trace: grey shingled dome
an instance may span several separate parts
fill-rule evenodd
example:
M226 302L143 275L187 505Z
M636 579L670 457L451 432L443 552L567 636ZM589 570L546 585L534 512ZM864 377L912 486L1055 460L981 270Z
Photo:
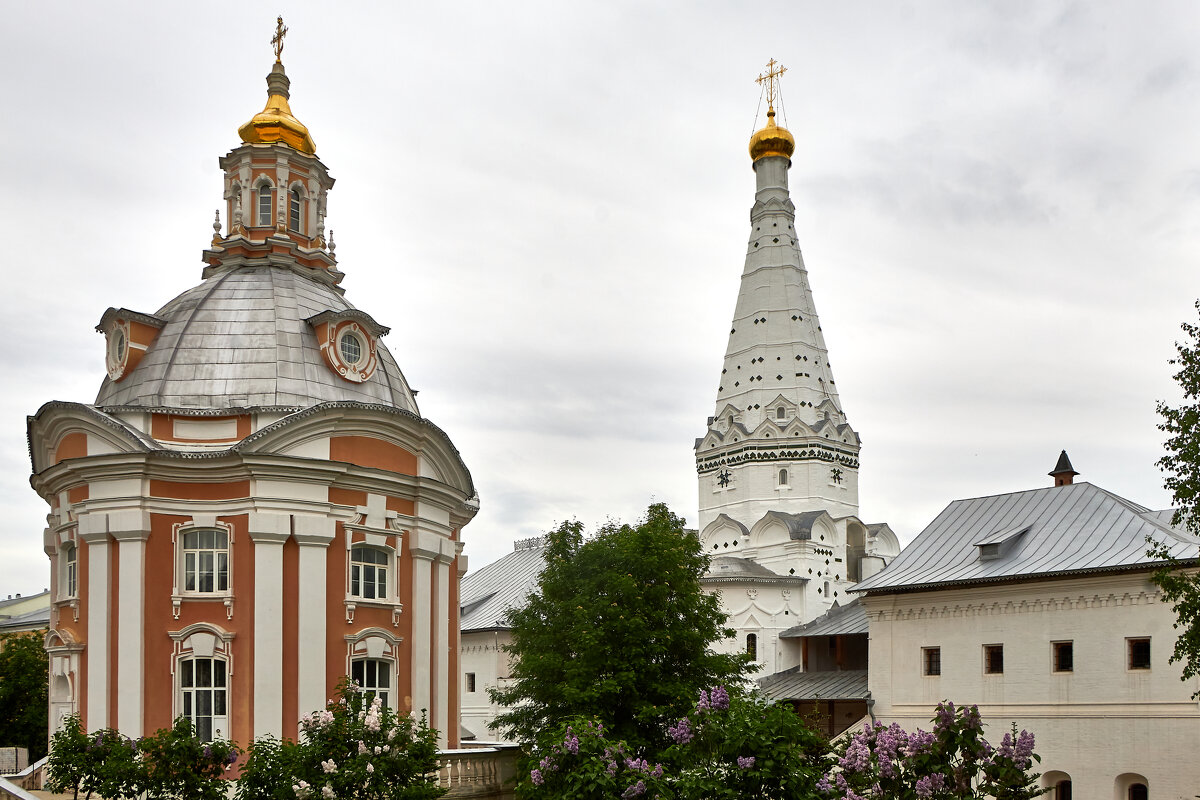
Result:
M326 310L340 311L353 308L336 290L286 268L242 267L213 276L169 302L155 315L167 321L138 366L120 383L105 378L95 404L105 408L129 406L191 410L199 412L246 408L303 408L332 400L383 404L419 413L412 393L390 352L380 343L378 368L364 383L350 383L334 373L322 358L314 330L304 320Z

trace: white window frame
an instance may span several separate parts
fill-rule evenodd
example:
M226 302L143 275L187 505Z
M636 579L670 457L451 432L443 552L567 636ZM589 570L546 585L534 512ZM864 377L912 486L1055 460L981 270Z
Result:
M395 597L394 584L395 556L391 549L361 542L351 543L348 557L350 568L348 596L358 601L375 602L388 602ZM356 551L376 554L383 557L383 562L355 561ZM366 591L368 585L373 586L373 596L368 597ZM374 576L368 583L365 577L368 571ZM382 581L377 574L381 569L383 573ZM356 580L358 584L358 592L355 591Z
M208 519L196 519L173 526L174 569L174 584L172 598L174 619L179 619L181 603L185 601L210 601L223 602L228 619L232 619L236 563L234 556L235 536L233 526L227 523L216 521L215 515ZM185 550L184 542L187 535L205 531L218 531L224 534L226 541L225 549L227 582L224 590L220 589L218 582L217 559L214 554L214 591L188 590L186 580L187 576L186 557L187 552L203 552L203 550ZM213 547L212 552L219 553L219 549Z
M357 606L391 609L393 626L398 627L403 606L399 599L399 553L403 532L394 530L379 530L352 524L346 524L345 574L345 606L347 623L353 623ZM383 597L368 598L352 594L353 582L353 551L360 546L383 552L387 557L385 584L386 591ZM394 537L395 547L388 544L388 537ZM355 541L356 532L366 536Z
M395 660L388 658L356 657L351 660L350 678L366 693L371 693L375 696L383 696L383 706L396 711L397 672ZM371 666L375 668L376 676L373 686L366 677ZM385 675L387 680L387 686L380 688L378 679L379 675ZM355 673L361 665L364 673L364 679L360 682Z
M59 595L59 600L78 600L78 562L79 548L77 543L73 541L63 545L62 552L62 562L61 581Z
M180 713L191 721L200 741L211 741L218 738L231 739L229 729L229 665L227 660L220 656L203 656L191 655L179 659L176 682ZM198 686L200 667L205 664L209 665L209 686ZM208 704L209 713L201 715L199 707L205 693L209 693ZM205 732L203 725L206 721L209 729ZM218 713L219 706L225 713ZM216 680L219 673L220 683Z
M270 227L273 223L276 187L269 179L263 178L256 183L254 200L255 204L254 211L255 227ZM265 189L268 200L266 207L267 212L265 220L263 213L264 209L263 198Z

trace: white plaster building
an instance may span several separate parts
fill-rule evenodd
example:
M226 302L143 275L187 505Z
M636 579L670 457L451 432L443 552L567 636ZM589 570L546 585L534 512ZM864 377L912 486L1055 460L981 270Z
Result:
M1053 800L1080 798L1193 798L1200 789L1200 703L1190 698L1200 680L1181 681L1182 666L1168 663L1176 639L1175 616L1148 578L1155 565L1146 555L1147 539L1167 544L1175 556L1196 563L1200 540L1170 525L1171 511L1152 511L1091 484L1070 482L1075 473L1064 455L1055 471L1055 487L952 502L885 570L857 585L869 623L869 683L875 718L884 723L927 727L939 700L978 705L991 737L998 739L1014 723L1035 733L1044 785L1054 787Z
M461 585L460 644L462 737L479 741L506 742L501 732L489 727L505 708L491 701L488 695L489 688L508 688L510 657L502 648L512 643L511 630L504 619L508 609L522 606L529 594L535 590L545 562L545 538L537 537L515 542L513 551L502 558L464 576Z
M28 421L33 487L50 505L43 546L51 560L50 699L54 719L78 713L88 731L110 726L133 738L170 725L177 715L191 717L202 737L222 735L244 744L264 734L295 738L300 717L323 707L341 679L351 676L399 711L427 712L443 746L458 742L458 579L466 567L461 532L479 508L471 476L446 434L419 414L413 392L382 340L388 329L345 300L332 239L325 236L326 199L333 183L306 128L290 112L288 79L278 58L269 76L267 107L239 129L241 142L222 158L224 227L217 220L200 282L152 314L110 307L97 327L107 338L106 376L94 404L48 402Z
M775 122L775 63L769 65L767 125L752 136L749 148L757 183L745 263L717 393L715 412L695 447L699 492L699 530L702 543L714 560L704 586L719 593L737 637L725 646L753 653L765 676L800 663L799 652L780 643L779 633L824 614L859 578L873 574L900 551L898 539L886 524L867 525L858 518L858 479L860 439L842 409L798 240L787 178L795 143L790 133Z

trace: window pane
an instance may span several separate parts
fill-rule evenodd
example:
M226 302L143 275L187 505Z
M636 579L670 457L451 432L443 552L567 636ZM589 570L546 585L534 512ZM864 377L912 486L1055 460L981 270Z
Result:
M375 567L368 565L363 567L363 597L369 599L375 599Z
M386 596L386 570L382 568L378 568L376 578L376 595L378 598L382 598Z
M214 539L214 545L216 549L227 549L228 545L228 538L226 532L221 530L213 531Z
M211 716L212 712L212 690L204 689L195 689L196 707L196 712L198 717Z
M217 554L217 591L223 592L228 590L228 553L220 551Z
M373 660L365 662L366 684L373 688L378 687L377 678L377 662Z
M203 658L205 659L195 659L196 672L195 681L197 687L212 687L212 663L211 659Z
M181 685L186 688L193 687L193 662L189 660L187 661L183 661L181 665Z
M214 545L214 532L210 530L199 531L200 537L200 547L203 549L213 549Z
M189 531L184 534L183 541L183 547L186 549L196 549L198 546L198 533L194 531Z
M381 663L378 664L377 687L381 689L386 689L390 687L390 671L386 663Z
M360 579L361 567L356 564L351 567L351 586L350 593L354 596L361 596L361 583Z
M193 717L192 698L192 692L185 692L183 695L183 715L190 719Z
M226 690L214 690L214 716L226 716Z
M196 553L185 553L185 591L196 591Z
M213 671L213 685L217 687L226 687L226 663L221 660L214 659L212 663Z
M354 661L352 664L352 680L361 686L364 682L364 661Z
M197 738L203 741L210 741L213 739L212 732L212 721L211 717L206 716L197 718L195 722L197 733Z

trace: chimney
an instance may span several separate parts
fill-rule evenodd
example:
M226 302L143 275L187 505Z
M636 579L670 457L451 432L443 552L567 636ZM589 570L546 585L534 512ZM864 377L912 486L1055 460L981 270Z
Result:
M1057 464L1052 471L1048 473L1054 480L1054 487L1069 485L1073 484L1073 480L1074 476L1080 474L1074 470L1065 449L1064 449L1059 456Z

